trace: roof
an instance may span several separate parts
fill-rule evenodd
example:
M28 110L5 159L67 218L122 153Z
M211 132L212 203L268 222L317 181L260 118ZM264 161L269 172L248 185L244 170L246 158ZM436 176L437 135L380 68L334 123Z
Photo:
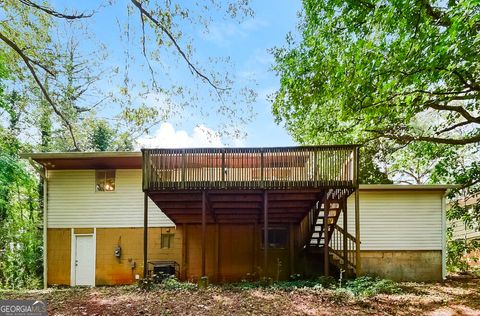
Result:
M58 152L56 153L26 153L19 155L23 158L29 158L44 166L47 170L91 169L142 169L142 152Z
M134 152L64 152L42 153L24 153L20 155L23 158L29 158L37 162L42 165L47 169L52 170L61 170L96 169L142 169L142 152L136 151ZM457 185L439 184L414 185L396 184L361 184L359 189L364 190L430 190L445 191L459 187Z
M415 184L411 185L401 184L360 184L359 189L362 190L433 190L444 191L456 188L458 187L458 185L440 184Z

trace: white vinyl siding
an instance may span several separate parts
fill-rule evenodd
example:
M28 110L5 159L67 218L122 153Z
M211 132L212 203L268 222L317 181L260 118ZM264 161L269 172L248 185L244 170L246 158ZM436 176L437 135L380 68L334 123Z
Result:
M143 227L143 198L141 169L126 170L122 169L116 169L116 187L114 192L95 192L95 170L48 170L48 228L88 227ZM171 227L175 224L164 215L156 205L149 198L149 227Z
M449 223L449 224L453 229L453 238L456 239L475 239L480 238L480 231L476 231L474 228L466 227L465 226L464 222L461 220L456 220Z
M360 190L360 224L361 250L442 250L442 209L443 191L417 190ZM348 200L349 233L355 235L354 214L354 194ZM343 220L339 219L340 226Z

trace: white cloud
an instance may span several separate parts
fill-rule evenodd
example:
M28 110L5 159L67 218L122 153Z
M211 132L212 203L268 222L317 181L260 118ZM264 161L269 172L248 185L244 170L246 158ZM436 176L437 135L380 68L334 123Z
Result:
M224 145L219 134L215 131L204 125L200 125L194 128L191 136L186 130L176 130L172 124L167 122L162 124L153 136L146 136L137 140L137 147L142 148L181 148L204 147L223 147Z

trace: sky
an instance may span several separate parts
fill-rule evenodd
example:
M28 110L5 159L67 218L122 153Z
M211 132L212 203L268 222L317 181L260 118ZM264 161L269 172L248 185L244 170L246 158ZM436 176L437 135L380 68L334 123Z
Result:
M298 20L297 13L302 5L298 1L278 0L257 0L250 3L255 15L241 21L237 21L219 16L213 15L207 33L186 24L184 29L191 37L195 46L195 53L193 58L201 63L206 63L208 56L230 57L232 66L224 71L233 71L239 85L254 78L254 89L258 95L256 102L252 106L256 114L251 121L240 128L248 135L241 139L221 137L216 134L221 118L213 112L203 116L191 109L177 115L172 115L165 121L153 127L150 134L142 136L138 141L137 147L194 147L217 146L258 147L296 145L284 127L277 125L271 113L271 103L266 98L279 88L279 80L271 69L274 57L267 51L276 46L284 46L286 33L294 31ZM125 41L119 41L119 21L125 21L127 0L117 0L114 6L98 10L93 19L89 20L89 28L99 41L107 45L111 53L108 63L124 64L125 56L120 54L126 50ZM181 82L197 84L200 89L204 88L190 73L184 63L178 59L174 62L172 58L173 77ZM130 73L134 81L145 80L148 73L131 66ZM140 49L131 49L129 53L133 59L144 60ZM64 0L52 2L59 7L72 8L71 2ZM206 103L201 106L208 109L209 105Z

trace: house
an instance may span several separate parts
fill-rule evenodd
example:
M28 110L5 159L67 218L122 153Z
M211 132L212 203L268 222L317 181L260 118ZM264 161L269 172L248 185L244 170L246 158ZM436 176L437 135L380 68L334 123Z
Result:
M44 240L47 250L45 254L45 280L47 284L92 285L128 284L155 272L175 273L180 279L196 281L205 276L212 282L227 282L250 278L269 277L275 279L286 279L294 273L310 277L343 273L349 275L373 274L398 280L441 280L445 275L445 193L450 187L445 185L358 185L358 146L333 146L257 148L157 149L144 149L140 152L48 153L35 153L23 155L43 166L45 192Z
M472 246L474 242L480 243L480 230L479 223L471 222L473 223L467 223L461 219L457 219L449 222L448 224L452 231L452 239ZM452 208L456 205L462 207L466 207L471 214L474 214L474 207L479 202L480 196L480 192L472 195L463 197L454 202L449 203L448 208ZM465 261L469 267L476 269L480 269L480 249L467 252L465 249L465 256L464 254Z

